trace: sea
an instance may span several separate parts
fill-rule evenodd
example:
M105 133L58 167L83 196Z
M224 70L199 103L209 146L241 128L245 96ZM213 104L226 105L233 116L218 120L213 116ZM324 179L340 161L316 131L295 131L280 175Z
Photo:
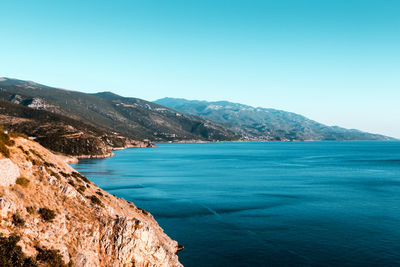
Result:
M276 142L160 144L153 148L134 148L116 151L114 157L103 159L85 159L72 166L106 191L133 202L139 207L149 211L168 235L185 247L178 255L181 263L187 266L400 266L400 141L315 141L311 142Z

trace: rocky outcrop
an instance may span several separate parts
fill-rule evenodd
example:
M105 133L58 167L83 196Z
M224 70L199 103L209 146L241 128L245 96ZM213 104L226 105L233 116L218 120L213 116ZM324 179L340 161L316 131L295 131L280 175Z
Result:
M0 176L1 174L0 181L0 186L8 186L14 184L16 180L20 175L18 167L9 159L0 159Z
M0 179L0 233L6 236L13 234L20 236L21 240L18 244L26 255L35 258L38 254L38 248L56 249L65 263L72 263L77 266L181 266L176 255L178 244L166 235L151 215L145 211L136 207L133 203L118 198L102 190L85 177L77 172L64 162L61 157L53 154L35 142L19 137L14 139L16 145L9 147L11 154L10 159L0 159L0 165L8 166L19 172L5 175L7 169L1 168ZM15 177L22 175L28 182L15 184Z

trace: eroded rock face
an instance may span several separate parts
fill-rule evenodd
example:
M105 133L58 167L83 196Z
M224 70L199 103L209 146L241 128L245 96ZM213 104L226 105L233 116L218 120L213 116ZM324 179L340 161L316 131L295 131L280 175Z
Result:
M0 159L0 186L8 186L14 184L16 180L20 175L19 169L17 165L13 163L10 159Z
M15 146L10 147L11 159L0 159L0 173L3 177L0 187L0 232L7 236L12 233L22 236L19 244L26 255L35 257L37 253L35 245L58 250L65 263L73 262L75 266L118 266L182 266L179 262L176 253L178 249L178 244L167 236L149 213L137 208L134 204L109 194L99 188L85 177L78 173L56 156L45 149L37 143L17 137ZM43 207L54 211L55 217L48 221L43 218L40 211ZM26 223L22 226L16 227L12 221L12 215L17 213ZM20 175L29 180L29 184L24 186L15 184L15 179Z
M1 217L6 218L10 212L13 213L15 213L17 209L17 208L13 201L11 201L6 197L2 196L4 197L0 197L0 213Z

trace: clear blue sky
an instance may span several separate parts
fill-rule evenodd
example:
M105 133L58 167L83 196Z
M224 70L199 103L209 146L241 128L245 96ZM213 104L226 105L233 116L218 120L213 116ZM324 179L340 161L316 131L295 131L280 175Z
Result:
M256 106L269 107L295 112L329 125L337 125L400 137L400 0L392 0L180 0L104 1L4 0L0 1L1 13L0 76L32 80L49 85L88 92L111 91L126 96L137 97L152 101L165 96L207 100L228 100Z

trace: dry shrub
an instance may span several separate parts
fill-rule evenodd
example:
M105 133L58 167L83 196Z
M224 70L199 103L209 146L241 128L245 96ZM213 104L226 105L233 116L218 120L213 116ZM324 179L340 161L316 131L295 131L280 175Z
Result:
M27 187L29 185L30 181L30 180L24 177L19 177L18 179L17 177L16 184L20 185L24 187Z
M39 213L42 219L47 222L52 222L53 220L56 216L55 212L52 210L45 207L39 209Z

